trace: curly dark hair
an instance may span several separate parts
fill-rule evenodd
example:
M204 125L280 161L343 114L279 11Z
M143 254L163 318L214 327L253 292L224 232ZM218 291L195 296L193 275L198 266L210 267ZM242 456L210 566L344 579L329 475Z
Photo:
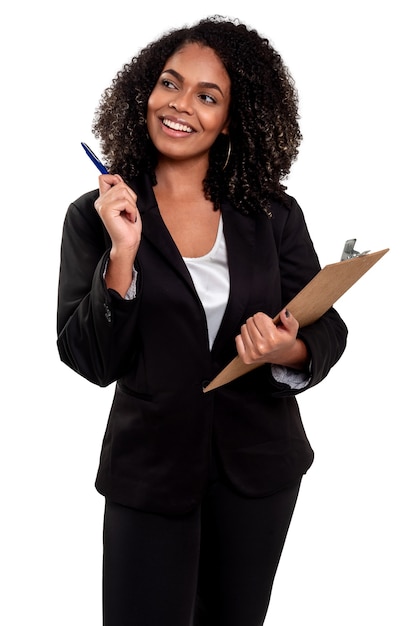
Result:
M128 181L143 172L148 172L156 184L154 171L158 155L148 135L146 119L148 99L162 71L167 59L186 44L197 43L212 48L223 62L231 81L231 101L229 137L221 134L211 148L208 169L203 185L205 195L218 208L223 197L229 199L238 210L246 214L263 212L269 214L270 199L283 195L284 189L283 180L289 173L291 165L297 157L301 136L298 120L298 98L293 79L279 54L264 37L237 20L232 20L219 16L213 16L201 20L193 26L169 31L158 40L148 45L117 73L110 87L104 91L93 120L93 133L100 141L101 149L110 171L116 172ZM230 158L225 168L229 139L232 147Z

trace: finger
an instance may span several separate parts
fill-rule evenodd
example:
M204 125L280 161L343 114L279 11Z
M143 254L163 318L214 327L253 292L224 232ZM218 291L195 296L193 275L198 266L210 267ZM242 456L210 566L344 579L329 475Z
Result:
M132 190L128 187L124 187L122 191L121 206L120 215L127 218L130 222L135 223L138 218L138 210L136 202L137 197Z
M235 338L236 347L238 355L244 363L249 364L254 362L258 359L260 355L256 345L252 340L249 335L247 325L243 325L241 328L241 334Z
M115 184L118 186L122 189L126 190L129 195L132 199L134 204L136 205L137 197L135 193L132 188L125 183L120 175L115 175L115 176L118 180L119 181Z
M237 335L235 339L236 347L238 355L241 357L244 355L245 351L245 349L241 335Z
M137 205L133 202L125 198L121 198L114 202L112 209L112 213L113 217L120 217L128 220L129 222L134 223L138 220L138 210Z
M113 185L108 186L107 190L101 193L95 203L96 209L103 218L106 213L110 217L120 216L126 218L132 222L136 222L138 217L137 201L137 197L134 191L125 184L119 176L115 177L111 178L117 178L121 181ZM102 180L101 183L103 187L111 181Z
M272 318L265 314L260 312L259 312L247 320L247 327L249 335L254 343L259 343L261 340L263 343L268 342L270 343L276 341L277 328Z
M279 319L279 323L287 328L289 324L291 315L290 311L286 308L284 308L281 312L280 310Z
M121 176L117 174L105 174L99 176L99 189L101 196L112 188L117 187L125 189L129 195L130 195L136 205L137 197L135 193L129 186L125 184Z
M123 182L122 178L118 175L108 174L103 174L98 177L99 185L99 190L101 194L103 194L116 184Z
M243 360L247 363L251 362L260 357L263 352L264 340L257 327L253 318L249 318L246 323L241 328L241 334L237 340L240 350L239 354Z
M296 334L299 328L299 323L289 310L286 308L280 312L279 317L278 329L282 328L289 332Z
M257 332L254 322L250 317L246 322L246 323L241 326L241 337L244 345L254 342L254 337L256 336Z
M255 327L261 335L269 335L273 333L275 329L275 324L272 318L265 314L266 313L258 312L251 318Z
M128 218L131 223L136 223L138 219L138 210L136 205L125 212Z

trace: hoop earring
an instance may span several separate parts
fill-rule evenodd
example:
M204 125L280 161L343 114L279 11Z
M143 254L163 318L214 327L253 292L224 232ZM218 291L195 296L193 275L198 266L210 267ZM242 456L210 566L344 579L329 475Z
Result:
M228 147L226 159L222 169L225 170L229 162L231 154L232 149L232 145L231 140L229 134L228 137Z

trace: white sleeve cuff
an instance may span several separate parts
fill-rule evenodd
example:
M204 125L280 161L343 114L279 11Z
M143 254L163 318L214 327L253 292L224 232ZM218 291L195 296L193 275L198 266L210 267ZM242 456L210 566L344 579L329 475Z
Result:
M311 377L310 372L296 370L294 369L279 365L271 364L271 371L272 375L276 382L287 384L290 388L298 390L302 389L306 387L310 381Z
M132 272L132 281L130 286L124 298L126 300L132 300L136 298L136 283L138 274L137 270L133 267ZM105 265L105 266L103 274L103 278L104 280L106 275L108 264L108 260Z
M136 284L138 273L137 271L134 267L132 270L132 276L133 276L131 284L126 294L124 299L127 300L132 300L136 298Z

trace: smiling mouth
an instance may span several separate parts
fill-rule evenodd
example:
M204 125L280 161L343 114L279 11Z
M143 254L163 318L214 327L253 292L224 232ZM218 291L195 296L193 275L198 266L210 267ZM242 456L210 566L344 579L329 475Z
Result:
M191 133L194 131L193 130L190 126L164 118L162 120L162 124L168 128L172 130L182 132Z

